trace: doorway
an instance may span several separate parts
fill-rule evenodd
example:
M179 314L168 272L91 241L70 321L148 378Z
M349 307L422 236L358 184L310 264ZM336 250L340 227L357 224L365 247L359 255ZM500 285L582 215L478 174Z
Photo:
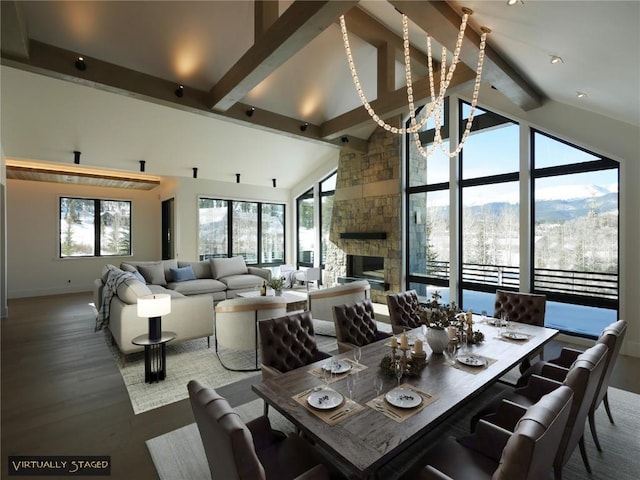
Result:
M162 260L167 260L175 257L174 232L175 231L174 212L174 197L166 200L162 201L161 209L162 223L161 228Z

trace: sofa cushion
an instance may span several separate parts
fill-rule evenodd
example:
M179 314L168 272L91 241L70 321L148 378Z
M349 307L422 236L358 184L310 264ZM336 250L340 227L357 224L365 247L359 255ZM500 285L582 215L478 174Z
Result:
M172 268L170 270L173 282L181 282L191 280L195 280L196 276L193 270L191 265L182 267Z
M176 268L178 267L176 259L168 259L170 260L154 261L134 261L122 262L120 268L126 271L133 271L129 268L138 269L140 272L139 267L142 266L148 267L149 266L153 266L160 263L164 272L165 282L172 281L170 270L172 268Z
M144 283L132 277L125 280L118 285L116 293L119 299L128 304L136 304L138 297L151 294L153 292Z
M227 288L225 284L220 281L212 279L196 279L184 282L171 282L167 285L167 289L173 290L185 295L194 295L201 294L224 291Z
M248 274L241 275L231 275L219 280L226 285L228 290L243 289L251 289L262 285L265 279L256 275Z
M204 278L209 279L213 278L211 270L211 265L209 260L204 260L202 261L195 261L191 262L187 261L178 261L178 267L191 266L196 278L200 279Z
M167 284L163 267L162 262L157 262L144 265L140 265L137 267L140 272L144 277L147 283L157 285L166 286Z
M173 290L157 285L147 285L152 294L168 294L171 296L172 300L175 299L180 298L184 298L186 297L182 294Z
M210 260L213 277L218 280L224 277L247 274L248 272L244 258L240 256L229 258L215 258Z

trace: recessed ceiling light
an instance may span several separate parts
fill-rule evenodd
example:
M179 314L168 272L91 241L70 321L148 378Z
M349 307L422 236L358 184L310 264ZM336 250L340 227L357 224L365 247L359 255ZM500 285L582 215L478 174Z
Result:
M564 63L563 59L559 56L555 55L552 55L550 61L551 64L557 64Z
M587 94L583 92L577 92L576 94L578 99L582 99L587 97Z

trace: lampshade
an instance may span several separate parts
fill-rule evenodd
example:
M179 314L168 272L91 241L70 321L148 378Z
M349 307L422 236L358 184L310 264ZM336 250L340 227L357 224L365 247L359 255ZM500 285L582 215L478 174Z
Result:
M144 296L138 298L137 305L137 316L149 318L162 316L171 312L171 298L170 294L153 294Z

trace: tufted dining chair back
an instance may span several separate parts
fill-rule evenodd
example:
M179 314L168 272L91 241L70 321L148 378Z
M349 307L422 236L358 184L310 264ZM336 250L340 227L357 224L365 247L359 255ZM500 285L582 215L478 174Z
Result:
M393 333L398 334L408 329L413 329L420 326L420 318L416 312L419 305L419 301L416 290L410 290L406 291L387 295L387 303L389 310L389 315Z
M317 347L311 314L308 310L304 312L258 321L261 351L262 373L263 379L267 379L330 357L328 353L320 351Z
M507 314L512 321L539 326L544 326L544 322L546 306L546 295L497 290L495 298L494 318L501 318L501 314Z
M360 347L391 336L392 334L379 331L377 327L372 302L368 299L348 304L335 305L333 308L333 314L335 325L338 348L340 352L348 351L356 347Z

